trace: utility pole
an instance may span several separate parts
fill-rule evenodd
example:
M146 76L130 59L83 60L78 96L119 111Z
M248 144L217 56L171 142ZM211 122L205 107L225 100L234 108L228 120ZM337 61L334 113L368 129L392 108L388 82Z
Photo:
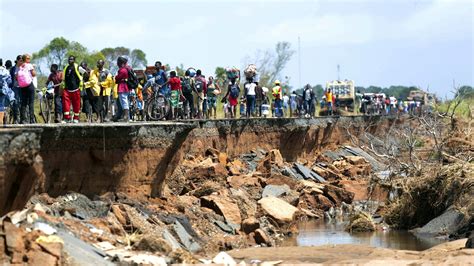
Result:
M301 79L301 51L300 42L300 38L298 35L298 61L299 77L299 88L302 88Z
M338 63L337 68L337 72L338 82L340 79L340 66Z

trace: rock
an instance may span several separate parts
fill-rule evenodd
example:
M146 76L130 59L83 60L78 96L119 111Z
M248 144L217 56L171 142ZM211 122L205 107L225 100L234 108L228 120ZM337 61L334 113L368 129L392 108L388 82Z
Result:
M265 232L261 229L256 229L258 230L255 230L254 238L256 243L259 244L264 244L268 246L271 246L271 241L270 239Z
M355 165L368 164L368 162L364 157L358 156L344 156L344 160L345 159L350 163L353 165Z
M170 252L171 252L172 249L164 239L160 238L155 235L151 234L144 234L142 238L136 243L134 244L133 248L137 250L147 251L154 252L158 252L166 254Z
M4 230L5 234L6 242L7 249L9 253L24 253L25 249L25 244L23 238L25 234L25 232L21 229L9 222L4 222L3 227L4 225Z
M470 235L465 245L465 248L468 248L473 249L474 247L474 231L471 231Z
M287 185L280 185L282 186L274 185L266 185L262 193L262 198L271 196L274 197L278 197L286 195L288 195L290 192L291 191L289 186Z
M30 265L56 265L58 260L59 259L48 253L36 250L32 250L27 253L28 263Z
M162 236L165 241L169 244L172 249L172 250L176 250L181 248L181 246L174 236L165 228L163 231Z
M119 205L112 205L111 208L112 211L115 216L122 226L127 226L127 219L125 217L126 214L121 210Z
M264 177L269 177L271 176L272 168L272 163L270 159L271 158L265 157L264 159L260 160L257 166L256 170L260 172Z
M46 251L59 259L62 257L63 248L64 244L62 239L59 237L55 235L50 235L52 236L40 236L34 241L38 244Z
M176 221L173 227L181 242L188 251L193 252L197 252L197 251L201 250L201 246L196 241L186 230L180 222Z
M267 156L270 158L270 161L279 167L283 167L284 163L283 158L279 150L275 149L269 151Z
M448 236L455 233L466 224L465 217L463 213L451 206L444 213L437 217L433 219L421 228L417 228L411 231L416 235L422 237Z
M211 167L214 163L212 159L213 158L209 158L209 157L207 158L198 164L198 166L203 167Z
M201 198L201 206L204 207L209 208L213 210L218 214L224 216L225 220L229 223L233 223L239 225L241 224L241 220L240 210L237 204L231 201L227 198L217 195L210 195Z
M243 186L256 187L260 187L260 183L258 178L253 176L229 176L227 179L227 181L231 187L237 189Z
M176 264L178 263L185 264L197 264L199 261L189 252L183 249L178 249L168 254L168 257L172 260L168 263L172 264Z
M287 223L293 221L294 216L297 211L297 208L291 205L285 201L281 199L273 197L265 197L258 201L263 210L269 215L275 219L278 223L282 224Z
M244 172L245 168L244 164L240 161L241 160L236 159L235 160L227 164L227 167L230 173L235 176L240 175Z
M166 266L167 264L165 258L147 254L140 254L136 255L133 255L129 257L125 257L123 261L130 263L130 265L154 265L161 266L159 265Z
M295 168L304 178L305 179L310 179L323 183L327 182L326 181L324 178L308 168L298 163L294 163Z
M242 231L246 233L246 234L250 234L250 233L255 231L256 230L260 227L259 221L254 217L250 217L242 221L242 225L241 227Z
M230 226L224 222L218 220L214 220L213 224L214 223L215 224L221 229L225 232L230 234L234 234L235 232L234 228L231 226Z
M196 189L191 192L190 194L194 196L199 198L200 197L209 195L220 190L221 189L221 185L219 183L212 181L206 181L202 184Z
M226 153L219 153L218 158L219 163L224 166L226 166L228 162L228 157Z
M324 195L325 196L333 202L334 204L339 205L343 202L350 204L352 201L354 197L354 193L345 190L336 186L327 184L323 189Z
M237 264L233 258L225 252L221 252L215 256L212 261L213 263L217 264L221 264L227 266L233 266L237 265Z
M282 185L286 185L291 189L296 189L296 188L298 185L298 180L296 180L290 177L279 174L271 174L273 175L269 178L265 180L266 185L277 185L281 186Z
M359 213L352 215L350 218L349 224L346 226L346 230L352 233L353 232L361 232L374 231L375 229L375 225L371 216L371 215L365 212L359 212Z
M299 180L299 188L296 190L300 191L303 190L303 189L307 191L311 194L323 194L324 185L317 183L313 181L307 180Z

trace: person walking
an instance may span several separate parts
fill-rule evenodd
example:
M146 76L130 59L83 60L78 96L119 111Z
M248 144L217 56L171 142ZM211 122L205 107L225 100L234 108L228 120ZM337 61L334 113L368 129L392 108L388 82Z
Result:
M208 80L207 95L207 106L208 110L207 114L207 118L211 118L212 116L215 120L216 119L217 113L217 95L221 94L220 93L220 89L219 86L212 76L209 76Z
M12 105L13 113L13 124L19 124L20 122L20 115L21 97L20 88L18 84L18 82L16 78L16 74L20 65L22 64L22 56L18 55L15 60L15 64L10 70L9 69L12 80L11 90L12 89L15 95L15 100Z
M70 122L70 113L71 105L73 110L73 123L79 123L79 118L81 106L81 90L83 86L83 81L82 76L79 71L79 66L75 62L75 56L69 56L68 61L68 65L64 68L63 75L64 78L63 83L64 88L62 96L64 120L60 121L63 123L67 123Z
M91 71L90 76L89 82L84 86L90 88L93 94L93 99L92 103L94 107L98 114L98 118L97 122L107 122L108 120L107 116L109 107L110 101L111 90L113 85L113 81L112 76L108 70L104 68L105 61L101 59L97 61L96 68Z
M254 115L256 96L256 89L257 85L254 83L252 79L247 79L247 81L244 85L244 95L246 99L246 117L249 118Z
M116 118L115 122L130 122L129 109L129 93L130 91L127 84L129 67L127 64L128 60L124 57L120 56L117 60L117 64L119 68L117 75L115 77L115 81L118 85L117 89L118 93L118 97L120 102L121 107L123 111L121 116Z
M185 76L182 83L183 95L185 98L184 107L189 113L189 117L187 118L193 118L195 114L194 99L194 98L193 94L198 92L195 92L194 81L193 77L194 73L193 69L186 69Z
M197 94L196 103L196 109L198 112L198 116L197 114L198 119L202 119L203 117L203 103L205 96L207 92L207 82L200 69L196 70L196 75L194 79L194 84L195 90Z
M275 113L275 117L281 117L282 115L282 91L281 84L279 80L277 80L273 83L276 85L272 88L272 95L274 99L274 105Z
M0 57L0 124L6 124L7 122L4 118L5 114L5 110L7 106L11 104L11 102L14 102L15 100L14 94L11 88L12 80L9 70L3 66L3 61Z
M238 84L236 83L237 79L235 78L231 78L228 87L228 89L222 100L222 102L228 101L228 106L230 113L230 117L232 118L236 118L236 114L238 102L238 98L240 93L240 89Z
M62 83L63 79L62 75L63 73L59 71L59 66L56 64L52 64L50 68L50 72L51 72L45 84L47 87L51 83L54 89L54 105L55 119L55 123L60 123L62 120L62 91L60 87Z
M16 76L20 90L21 100L20 123L24 124L28 123L27 120L27 113L29 118L29 123L33 124L37 122L36 121L34 111L35 91L35 87L33 83L34 77L36 77L36 71L33 65L30 63L31 57L29 54L24 54L22 57L22 62L17 71Z

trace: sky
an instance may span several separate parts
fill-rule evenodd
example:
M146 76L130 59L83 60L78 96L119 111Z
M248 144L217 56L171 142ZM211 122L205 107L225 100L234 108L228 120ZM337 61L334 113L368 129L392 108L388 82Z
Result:
M82 44L90 50L121 46L142 49L146 54L149 65L159 60L172 66L182 64L202 69L205 75L213 75L216 66L236 66L242 69L248 58L254 58L258 51L272 50L279 41L289 41L296 53L283 71L281 78L289 77L289 84L296 88L308 83L314 85L338 78L337 65L340 65L340 79L353 79L357 86L377 86L386 87L392 85L419 86L442 97L451 96L453 84L473 86L474 64L474 0L335 0L277 1L273 0L195 1L178 0L174 1L73 0L41 0L37 1L15 0L0 0L0 58L13 59L17 54L37 52L52 39L61 36Z

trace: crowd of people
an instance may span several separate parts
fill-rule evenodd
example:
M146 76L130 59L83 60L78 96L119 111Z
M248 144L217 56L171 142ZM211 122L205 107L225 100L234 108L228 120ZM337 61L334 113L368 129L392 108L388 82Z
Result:
M243 71L244 75L236 68L226 68L226 80L218 82L211 76L206 78L200 69L188 68L181 77L175 70L167 72L162 63L158 60L150 71L149 66L141 77L129 66L127 57L120 56L116 62L118 70L115 76L106 68L104 60L98 60L92 70L85 62L77 63L75 56L69 56L67 65L61 70L58 64L51 64L50 73L44 85L54 107L54 123L79 123L83 111L86 122L121 122L155 120L153 108L168 107L159 119L217 119L219 101L225 118L276 117L317 117L316 110L318 101L320 110L326 110L329 116L339 107L337 95L333 95L330 89L326 90L319 102L310 84L306 85L299 96L294 90L289 95L284 90L280 81L275 80L271 89L259 85L259 76L255 65L250 65ZM3 117L8 109L10 116L10 122L16 124L36 123L35 108L35 100L39 85L36 70L28 53L17 57L13 64L9 59L4 64L0 58L0 121L8 122ZM413 113L420 108L420 103L415 101L404 101L376 94L357 94L354 107L363 114L391 114L403 112ZM157 107L153 103L157 97L162 97L162 105Z
M225 118L250 117L290 116L296 109L296 95L289 96L283 92L281 81L276 80L271 90L259 85L255 69L249 76L247 72L242 87L240 71L233 69L227 70L227 79L219 85L211 75L207 79L202 71L191 68L186 70L184 76L179 77L176 71L166 72L161 62L157 61L152 71L141 77L129 66L127 58L122 56L117 59L118 70L115 76L106 68L104 60L98 60L96 66L91 69L85 62L77 63L75 56L69 56L67 65L61 70L58 64L50 65L50 73L44 85L46 90L40 90L35 66L31 62L31 54L18 55L13 64L9 59L4 65L0 58L0 121L4 121L5 111L9 111L11 122L15 124L30 124L38 122L35 113L35 102L36 94L47 93L52 99L55 123L79 123L83 111L88 122L126 122L134 120L147 120L147 102L156 94L162 95L170 107L169 112L162 119L206 119L217 118L218 103L222 102L223 113ZM186 108L187 114L183 116L176 107Z

